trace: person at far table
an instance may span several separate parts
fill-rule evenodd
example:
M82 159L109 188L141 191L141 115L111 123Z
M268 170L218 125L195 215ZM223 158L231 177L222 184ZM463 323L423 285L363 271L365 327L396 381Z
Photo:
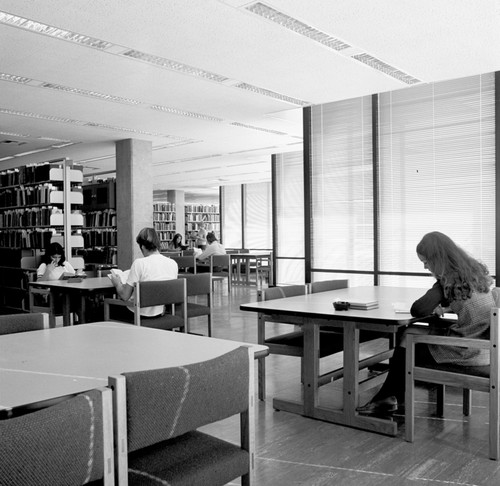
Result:
M143 256L134 260L129 271L125 272L126 278L125 282L122 281L122 275L111 273L109 276L116 289L118 296L125 301L129 300L133 297L134 286L137 282L176 279L178 276L178 264L173 260L165 256L161 255L160 250L161 244L155 229L147 227L141 230L135 240L139 246ZM132 322L134 321L133 307L110 306L110 315L111 319L124 320ZM155 317L165 312L164 306L154 306L150 307L141 308L141 318Z
M207 243L207 234L206 223L201 223L199 227L199 229L196 236L195 246L200 249L205 250Z
M182 250L186 247L182 244L182 239L183 239L182 235L178 233L176 233L172 239L168 244L168 250Z
M197 266L197 272L208 272L210 263L210 257L214 255L225 255L226 251L224 246L218 242L214 232L209 232L207 235L207 245L205 250L201 253L196 256L197 261L200 265Z
M381 388L369 403L356 409L360 414L385 414L394 412L404 403L405 389L405 334L413 332L468 338L489 338L490 314L491 309L495 304L493 295L490 290L492 279L486 266L472 257L457 245L447 236L439 232L432 232L425 235L416 247L417 257L436 279L434 286L411 306L411 314L416 317L436 316L429 323L429 327L425 329L410 326L403 335L390 360L388 376ZM463 366L476 366L489 365L489 355L488 350L451 346L428 345L422 342L415 347L416 365L428 365L446 363ZM451 323L440 319L447 312L457 314L457 320Z
M37 280L42 281L59 280L63 274L75 275L76 273L74 268L66 259L63 247L59 243L54 242L47 247L45 254L40 265L37 270Z

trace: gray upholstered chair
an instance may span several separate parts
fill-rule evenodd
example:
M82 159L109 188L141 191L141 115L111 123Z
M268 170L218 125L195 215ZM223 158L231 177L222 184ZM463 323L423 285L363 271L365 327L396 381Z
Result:
M113 417L112 416L112 392L108 387L89 391L45 408L29 413L14 416L0 421L0 484L7 486L38 486L42 485L61 486L73 486L87 484L102 484L106 486L114 484Z
M242 485L251 485L254 473L254 437L253 356L247 347L242 347L207 361L178 367L126 373L110 377L109 382L114 391L115 422L117 443L116 460L119 485L160 484L193 486L222 485L242 476ZM238 428L240 438L237 445L196 429L236 415L240 417Z
M178 264L178 274L185 273L183 274L190 273L196 273L196 260L194 254L193 255L173 256L169 257L173 260Z
M16 314L0 315L0 335L21 332L37 330L48 329L49 327L49 315L46 313L25 313L21 314Z
M185 278L187 283L187 316L188 320L192 318L207 316L208 332L208 336L212 336L212 308L213 304L212 293L212 275L209 273L202 273L198 274L186 274L181 277ZM178 307L178 311L182 316L182 307Z
M187 307L186 278L179 278L167 280L140 282L135 285L132 301L124 301L120 299L104 299L104 320L110 320L112 317L110 307L115 306L129 306L133 307L133 319L127 320L127 322L132 322L136 325L153 328L169 330L179 328L184 332L188 332ZM141 316L140 309L144 307L156 306L165 305L165 313L155 318L145 318ZM179 308L183 309L181 313L176 313L176 307Z
M228 294L231 295L232 266L231 259L229 253L224 255L212 255L210 258L210 272L215 280L218 280L227 278L228 288Z
M440 336L416 334L408 334L406 342L405 427L406 431L405 438L408 442L414 442L415 429L414 425L415 415L415 381L422 381L439 385L438 392L437 415L444 416L444 386L451 386L461 388L465 391L464 398L464 414L468 415L470 411L470 404L469 400L470 390L477 390L489 394L489 454L491 459L498 460L500 451L499 436L499 403L500 396L499 355L498 349L500 342L499 338L500 310L497 306L491 309L490 339L477 339L448 336ZM415 365L415 346L421 343L448 346L466 346L471 348L488 349L490 354L490 366L473 366L465 367L447 363L421 366Z

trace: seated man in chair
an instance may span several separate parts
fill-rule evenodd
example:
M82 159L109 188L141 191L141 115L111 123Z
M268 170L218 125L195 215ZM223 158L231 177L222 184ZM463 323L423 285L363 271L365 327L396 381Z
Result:
M145 227L141 230L136 239L144 258L137 258L132 264L125 283L123 283L120 276L112 273L109 277L115 286L118 296L127 302L132 296L136 282L176 279L178 276L178 266L175 261L160 254L161 245L156 231L152 228ZM134 322L133 308L114 306L111 312L111 319L123 320ZM155 306L153 307L146 307L141 309L141 318L155 317L164 313L164 306Z

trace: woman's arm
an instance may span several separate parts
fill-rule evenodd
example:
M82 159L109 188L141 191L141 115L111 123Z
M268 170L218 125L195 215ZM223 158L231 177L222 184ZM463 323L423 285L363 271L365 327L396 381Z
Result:
M417 317L424 317L433 314L438 306L442 305L445 307L449 306L444 296L443 290L439 282L440 281L436 281L432 288L427 291L423 296L415 301L412 305L410 311L412 316Z

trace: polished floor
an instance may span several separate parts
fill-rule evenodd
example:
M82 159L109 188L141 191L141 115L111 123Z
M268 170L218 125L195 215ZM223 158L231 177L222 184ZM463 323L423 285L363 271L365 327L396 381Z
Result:
M256 486L328 485L353 486L374 485L405 486L410 485L487 486L500 484L500 462L488 459L488 406L486 394L473 391L473 411L471 417L463 417L461 407L461 391L448 389L444 419L436 417L434 411L434 389L419 387L418 396L415 443L411 444L404 441L404 421L402 416L395 416L399 426L398 436L394 438L319 421L272 409L273 396L300 398L300 363L298 358L284 356L270 355L267 359L266 401L257 401L256 432ZM256 314L239 311L239 303L256 301L256 287L234 286L229 300L226 286L216 286L214 297L213 337L257 343ZM206 429L215 435L237 441L237 424L232 419ZM335 405L338 401L338 393L341 381L321 387L321 403ZM201 318L192 324L192 331L206 334L206 322ZM229 484L241 484L237 481Z

